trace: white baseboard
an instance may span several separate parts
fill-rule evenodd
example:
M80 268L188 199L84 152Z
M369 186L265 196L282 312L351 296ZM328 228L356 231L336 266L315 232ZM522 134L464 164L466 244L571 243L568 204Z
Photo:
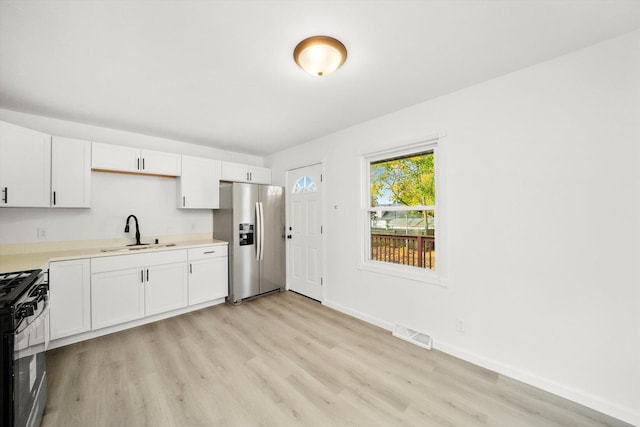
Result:
M640 412L635 411L630 408L626 408L593 395L565 386L547 378L542 377L492 359L465 350L434 339L434 348L461 359L543 390L603 413L633 425L640 425Z
M356 318L390 331L394 330L393 329L393 323L387 322L383 320L349 308L345 306L341 305L329 300L325 300L323 304L331 308Z
M558 383L554 381L522 370L517 368L446 343L438 341L436 336L433 342L433 348L458 358L493 371L564 398L636 426L640 426L640 412L624 407L603 399ZM351 316L390 331L393 331L393 323L388 322L328 300L325 300L324 305Z

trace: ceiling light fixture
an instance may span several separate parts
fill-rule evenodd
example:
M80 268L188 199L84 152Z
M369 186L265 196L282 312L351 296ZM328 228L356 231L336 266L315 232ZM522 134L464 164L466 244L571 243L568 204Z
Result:
M327 36L315 36L302 40L296 47L293 54L295 62L305 71L311 75L317 77L322 77L331 73L337 69L345 62L347 55L347 51L344 45L337 39Z

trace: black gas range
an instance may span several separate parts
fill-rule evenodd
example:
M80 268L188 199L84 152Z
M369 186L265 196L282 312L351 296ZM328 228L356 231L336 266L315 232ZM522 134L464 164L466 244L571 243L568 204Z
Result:
M49 343L49 322L48 285L45 274L40 270L29 270L20 272L0 273L0 336L2 340L0 354L0 425L11 427L36 427L40 425L46 401L46 373L45 352Z

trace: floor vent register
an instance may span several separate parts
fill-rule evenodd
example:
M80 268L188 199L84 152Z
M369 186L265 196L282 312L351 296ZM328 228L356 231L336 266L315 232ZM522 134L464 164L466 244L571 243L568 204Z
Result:
M422 332L416 331L398 323L396 323L393 329L392 335L399 338L424 348L430 350L432 349L432 337Z

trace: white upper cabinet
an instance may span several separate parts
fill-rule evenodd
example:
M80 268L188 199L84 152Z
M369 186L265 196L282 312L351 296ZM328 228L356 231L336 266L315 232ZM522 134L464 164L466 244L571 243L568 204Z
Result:
M218 160L182 155L182 173L178 180L177 202L178 208L191 209L215 209L219 208L219 187L221 162Z
M92 142L92 169L127 172L139 172L140 149L131 147L107 144Z
M51 169L51 139L49 135L4 122L0 122L0 206L7 207L50 207Z
M82 140L53 136L51 144L51 206L57 208L61 207L68 208L87 208L91 206L91 142Z
M174 176L181 176L181 157L179 154L163 152L151 150L141 150L141 172L143 173L163 175Z
M173 176L179 176L181 173L181 163L179 154L163 152L151 150L143 150L132 147L100 143L94 142L92 152L92 168L97 170Z
M221 180L235 182L243 182L261 184L271 184L271 169L260 167L241 164L230 162L222 162L222 173Z

